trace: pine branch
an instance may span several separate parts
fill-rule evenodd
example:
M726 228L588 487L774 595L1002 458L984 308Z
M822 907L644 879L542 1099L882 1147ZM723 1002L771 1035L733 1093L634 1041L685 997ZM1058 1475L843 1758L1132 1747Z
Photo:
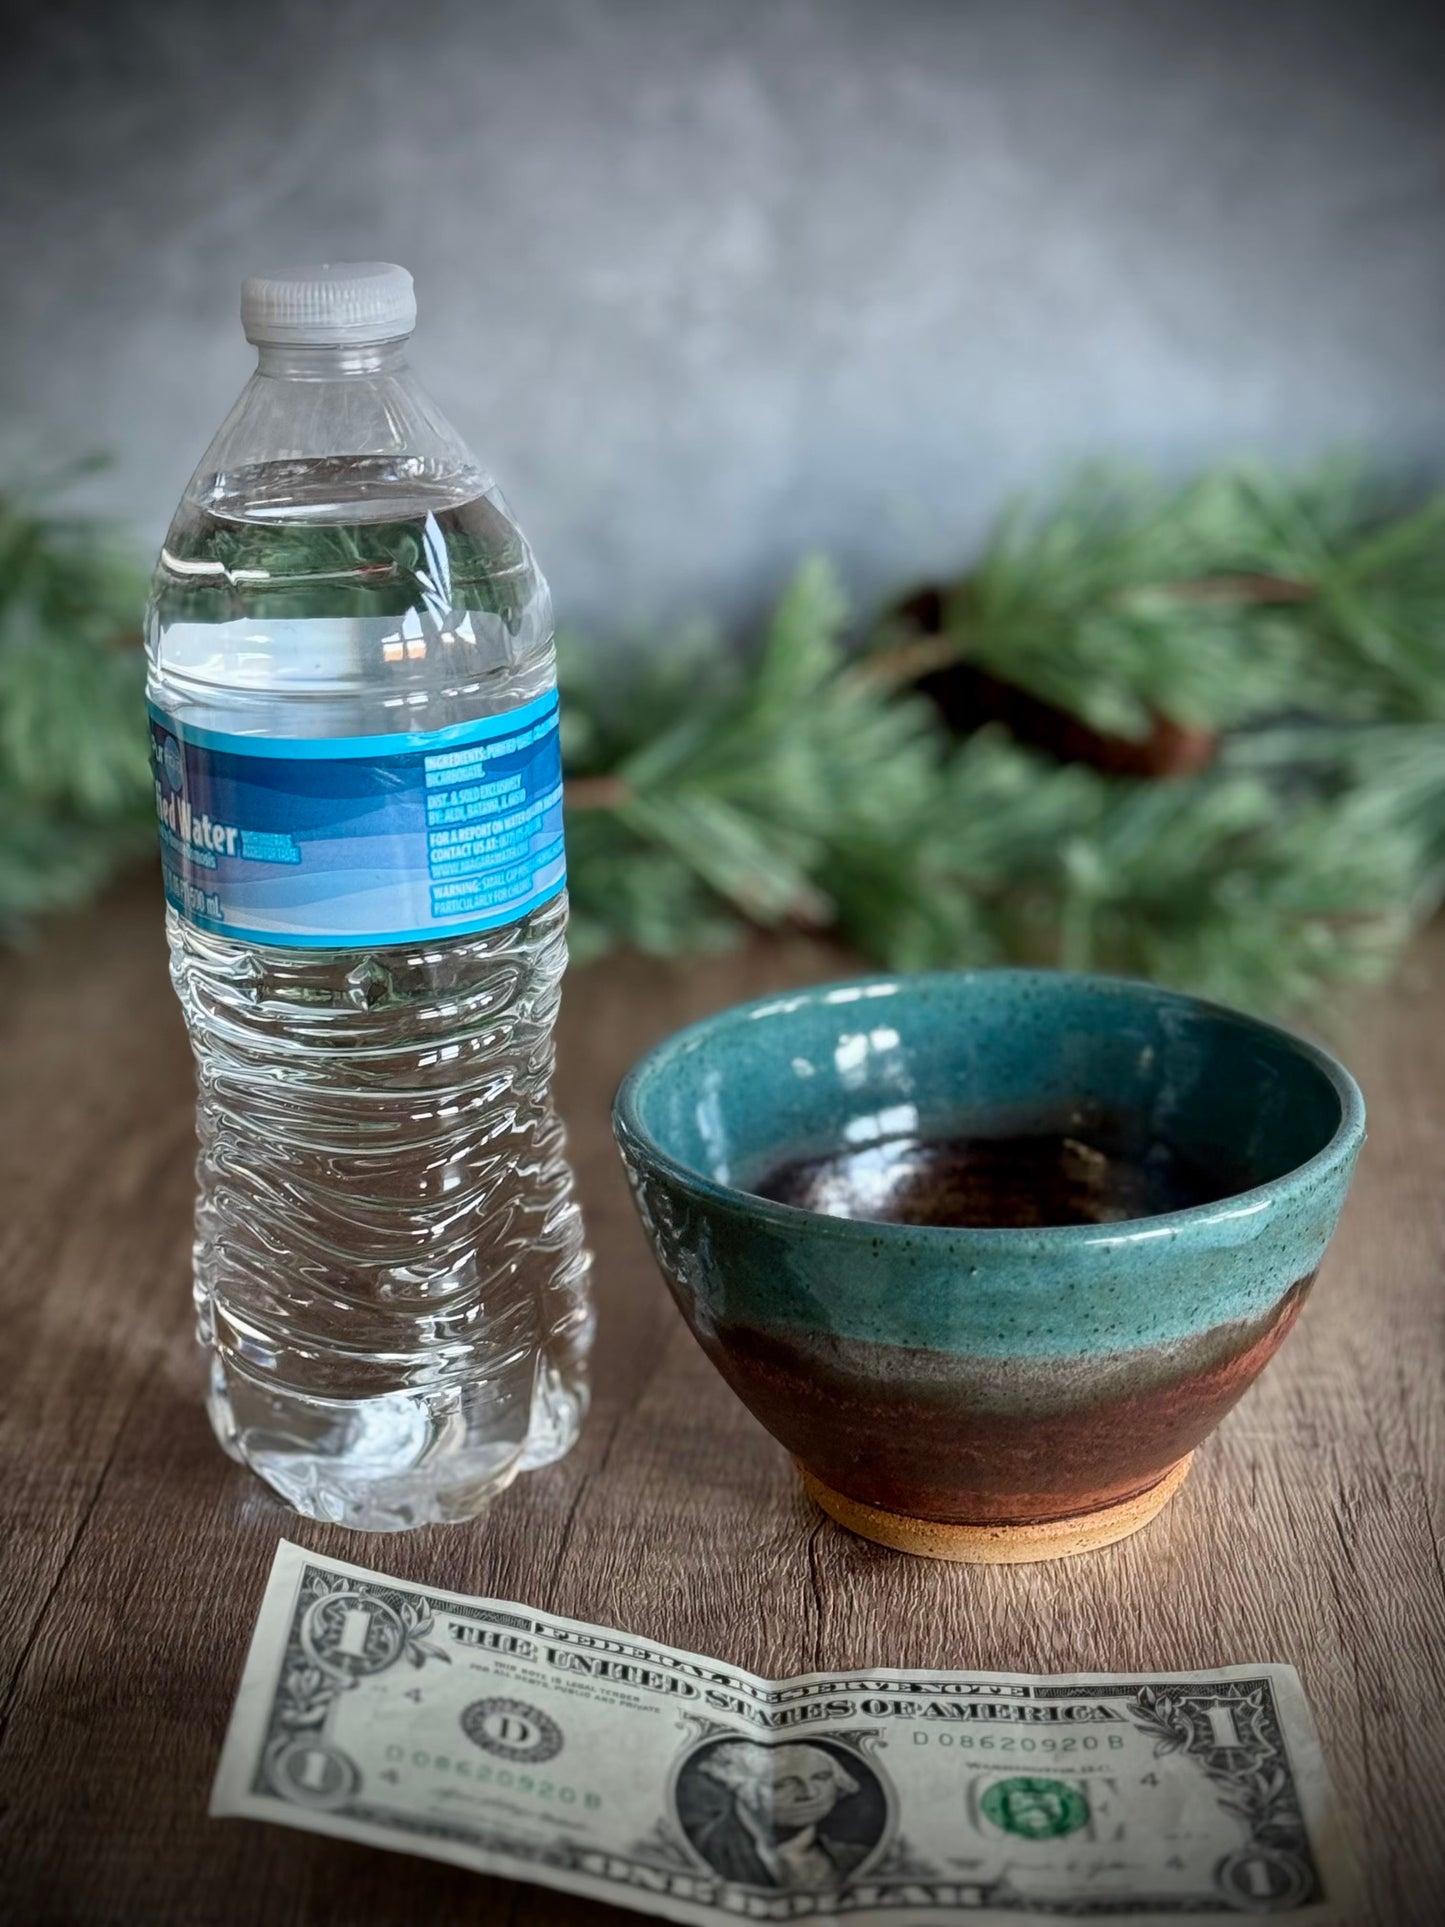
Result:
M832 929L865 954L896 967L1021 959L1145 973L1253 1007L1296 1011L1388 969L1406 934L1445 894L1445 496L1406 513L1345 468L1294 481L1238 470L1173 493L1098 475L1078 484L1054 516L1014 515L981 563L949 594L944 635L884 635L860 656L845 646L846 611L833 572L816 560L799 570L750 658L691 631L636 659L568 643L561 654L573 954L585 959L619 943L677 956L728 943L751 926ZM87 895L152 840L138 646L139 572L101 528L13 502L0 504L0 926ZM1159 784L1035 755L997 726L956 740L911 681L962 653L1103 729L1149 731L1161 715L1212 729L1243 721L1206 774ZM314 569L306 593L330 595Z
M0 499L0 929L13 928L39 912L83 900L153 839L143 705L144 670L138 634L145 579L109 529L95 522L54 515L34 500Z
M1445 773L1416 741L1393 787L1363 781L1359 764L1308 779L1284 752L1170 785L1113 777L1035 756L995 729L953 744L928 706L897 690L874 656L851 660L838 640L843 615L827 572L812 563L794 580L751 671L729 664L713 703L687 700L671 725L601 769L568 781L569 838L592 951L608 938L673 951L687 943L688 918L705 907L732 924L832 921L858 949L896 967L1022 959L1156 976L1229 1001L1273 1010L1316 1006L1336 988L1381 975L1429 900L1431 810L1445 823ZM608 895L592 896L589 875L608 876Z
M825 926L836 918L836 906L821 877L830 849L853 834L874 835L891 810L913 815L930 790L939 748L930 714L919 698L882 703L866 677L848 668L839 640L846 613L834 577L825 564L805 564L778 606L763 648L750 668L725 658L709 672L702 701L696 677L679 686L667 665L653 673L675 690L676 713L649 737L643 724L625 748L607 722L593 735L612 751L612 767L601 773L583 757L583 804L594 807L605 798L615 843L670 860L659 871L659 888L675 902L672 865L679 864L711 892L723 914L765 926ZM636 941L643 909L650 942L673 923L651 916L648 900L635 895L618 907L613 923L619 938ZM576 834L594 852L605 832L577 807L569 785L568 806L573 872L578 872ZM574 650L564 655L564 696L585 700ZM658 720L657 689L643 682L638 709L649 724Z
M1445 717L1445 494L1402 516L1399 501L1347 465L1333 464L1292 482L1253 467L1223 471L1176 491L1113 470L1087 470L1052 507L1018 505L1006 515L986 556L943 596L943 635L931 639L926 669L950 660L983 668L1107 735L1142 741L1160 717L1187 729L1218 731L1299 710L1337 720L1422 720ZM877 638L885 664L918 643L907 622L892 621Z

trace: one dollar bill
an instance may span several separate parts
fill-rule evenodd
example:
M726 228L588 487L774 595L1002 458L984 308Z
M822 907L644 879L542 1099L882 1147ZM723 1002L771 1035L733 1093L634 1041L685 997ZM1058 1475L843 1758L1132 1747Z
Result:
M529 1880L684 1922L1016 1922L1022 1917L1147 1923L1274 1913L1309 1922L1349 1919L1324 1767L1297 1674L1269 1664L1182 1675L1050 1677L881 1669L769 1681L718 1661L516 1604L447 1594L339 1563L283 1542L276 1556L218 1771L211 1813L261 1819Z

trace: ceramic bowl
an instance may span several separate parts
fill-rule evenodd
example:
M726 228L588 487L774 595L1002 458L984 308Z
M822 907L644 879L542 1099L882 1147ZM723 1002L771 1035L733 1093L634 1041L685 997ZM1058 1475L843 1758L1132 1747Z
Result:
M1364 1102L1349 1072L1319 1047L1235 1011L1135 981L1003 969L875 978L775 996L726 1010L666 1039L632 1069L615 1100L614 1127L648 1239L686 1322L730 1386L801 1466L810 1492L840 1521L876 1540L938 1557L983 1560L1037 1559L1108 1543L1152 1518L1183 1478L1191 1456L1271 1358L1298 1315L1334 1230L1364 1133ZM991 1225L889 1222L839 1215L824 1186L807 1209L754 1189L782 1164L821 1169L844 1152L854 1172L896 1171L913 1145L1044 1133L1125 1150L1142 1171L1161 1156L1191 1173L1193 1203L1111 1221Z

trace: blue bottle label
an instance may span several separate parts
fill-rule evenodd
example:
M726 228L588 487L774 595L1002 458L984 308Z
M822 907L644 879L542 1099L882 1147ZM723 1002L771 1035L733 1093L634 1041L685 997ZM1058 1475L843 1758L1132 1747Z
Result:
M556 896L566 880L556 691L512 711L428 733L323 739L246 737L192 726L150 705L151 750L166 896L176 911L201 929L252 942L283 946L352 948L459 936L510 923Z

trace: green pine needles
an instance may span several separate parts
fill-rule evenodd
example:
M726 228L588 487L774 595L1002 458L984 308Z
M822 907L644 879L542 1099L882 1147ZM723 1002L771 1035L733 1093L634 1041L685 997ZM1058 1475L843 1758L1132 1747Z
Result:
M1256 1008L1315 1012L1337 987L1380 977L1445 888L1445 496L1412 506L1338 465L1297 480L1236 468L1176 490L1112 473L1086 473L1051 508L1012 511L977 566L933 597L938 617L924 630L894 615L851 645L838 581L821 560L800 567L754 651L742 655L684 636L635 656L564 643L561 660L574 954L581 960L621 944L676 957L731 941L751 926L836 932L862 954L894 967L1025 960L1143 974ZM150 837L138 652L130 642L142 594L136 571L96 529L11 503L0 512L0 925L85 896ZM949 706L951 730L916 678L982 672L1111 742L1139 743L1163 726L1193 733L1207 767L1160 781L1057 758Z
M861 952L895 968L1021 960L1145 975L1259 1009L1303 1009L1336 985L1379 978L1438 893L1445 842L1445 727L1263 731L1233 740L1206 774L1170 781L1114 777L1028 751L997 725L955 741L922 696L895 688L888 645L861 658L840 646L841 607L831 572L815 561L794 577L755 662L682 677L668 700L675 667L659 663L631 734L607 714L569 653L564 683L572 711L570 845L579 948L588 954L617 941L675 954L753 923L835 927ZM1373 737L1389 738L1390 754L1376 762L1366 749Z
M137 634L146 580L134 560L104 527L50 513L44 499L24 503L0 496L0 936L36 913L84 900L97 890L120 863L151 848L154 836L144 723L144 675Z
M976 664L1108 734L1139 740L1160 716L1186 728L1219 731L1292 712L1360 720L1445 721L1445 495L1414 509L1352 465L1333 463L1295 481L1252 466L1223 470L1176 491L1119 471L1087 470L1045 514L1022 504L1008 513L981 563L944 596L946 654Z

